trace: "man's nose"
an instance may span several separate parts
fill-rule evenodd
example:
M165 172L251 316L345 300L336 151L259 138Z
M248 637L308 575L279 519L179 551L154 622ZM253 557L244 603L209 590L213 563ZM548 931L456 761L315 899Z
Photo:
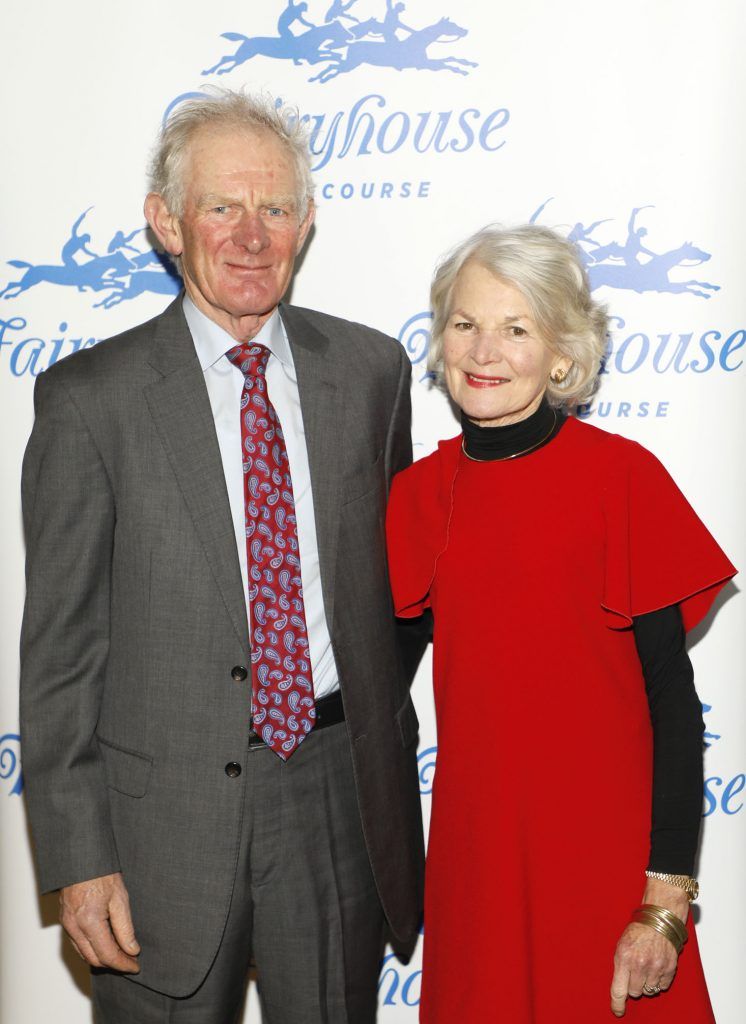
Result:
M260 214L254 211L244 211L236 224L233 239L236 245L246 249L252 253L258 253L268 246L270 240L267 228Z

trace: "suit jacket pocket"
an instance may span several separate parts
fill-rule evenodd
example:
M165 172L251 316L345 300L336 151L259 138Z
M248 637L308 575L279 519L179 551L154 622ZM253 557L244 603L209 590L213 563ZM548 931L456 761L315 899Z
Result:
M343 482L342 499L342 504L346 505L376 490L380 484L383 472L383 452L380 452L375 462L352 474L346 476Z
M419 724L418 719L411 696L408 694L404 703L397 713L396 718L399 728L402 744L406 748L409 744L416 740L419 732Z
M152 758L134 751L123 748L98 736L98 741L105 767L106 779L108 787L126 795L137 798L143 797L146 793L152 766Z

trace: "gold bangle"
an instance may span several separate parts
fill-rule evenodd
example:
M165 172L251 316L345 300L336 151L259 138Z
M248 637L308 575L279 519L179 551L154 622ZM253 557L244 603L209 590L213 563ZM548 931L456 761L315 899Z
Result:
M667 909L653 904L643 904L633 912L632 920L652 928L669 940L679 954L688 937L685 926L677 916Z
M632 921L651 928L660 934L671 943L678 955L681 951L682 946L675 932L659 919L642 915L634 915Z
M669 920L661 915L654 912L639 910L636 914L637 920L654 921L658 922L665 928L675 934L678 943L682 945L686 942L686 933L681 930Z
M672 912L666 908L651 904L644 904L636 910L643 915L656 917L666 923L669 927L673 929L682 945L687 941L688 935L684 923Z

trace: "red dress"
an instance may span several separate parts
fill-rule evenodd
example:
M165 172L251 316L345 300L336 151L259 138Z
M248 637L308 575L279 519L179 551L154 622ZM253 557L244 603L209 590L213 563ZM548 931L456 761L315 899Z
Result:
M461 454L461 436L441 443L438 450L395 478L387 527L392 587L397 614L409 618L431 604L434 615L434 684L438 737L438 754L427 859L423 985L420 1020L429 1024L595 1024L614 1020L608 1001L615 945L642 896L651 822L652 738L645 688L631 626L631 617L679 602L687 630L703 617L720 587L736 572L656 458L638 444L570 418L552 443L515 460L477 463ZM671 990L658 997L628 1001L625 1021L709 1024L714 1021L692 926Z

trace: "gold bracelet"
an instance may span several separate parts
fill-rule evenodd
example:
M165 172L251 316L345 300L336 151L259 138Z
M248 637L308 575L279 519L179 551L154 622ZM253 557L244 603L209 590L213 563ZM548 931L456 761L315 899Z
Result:
M681 952L682 946L676 933L661 919L651 915L635 914L632 919L632 921L655 930L671 943L676 951L677 955Z
M656 916L666 922L670 928L674 930L682 946L687 941L688 936L685 924L671 911L666 908L651 904L644 904L637 909L644 914Z
M676 915L664 908L653 904L644 904L634 911L632 917L633 921L652 928L672 943L678 955L688 938L685 926Z

